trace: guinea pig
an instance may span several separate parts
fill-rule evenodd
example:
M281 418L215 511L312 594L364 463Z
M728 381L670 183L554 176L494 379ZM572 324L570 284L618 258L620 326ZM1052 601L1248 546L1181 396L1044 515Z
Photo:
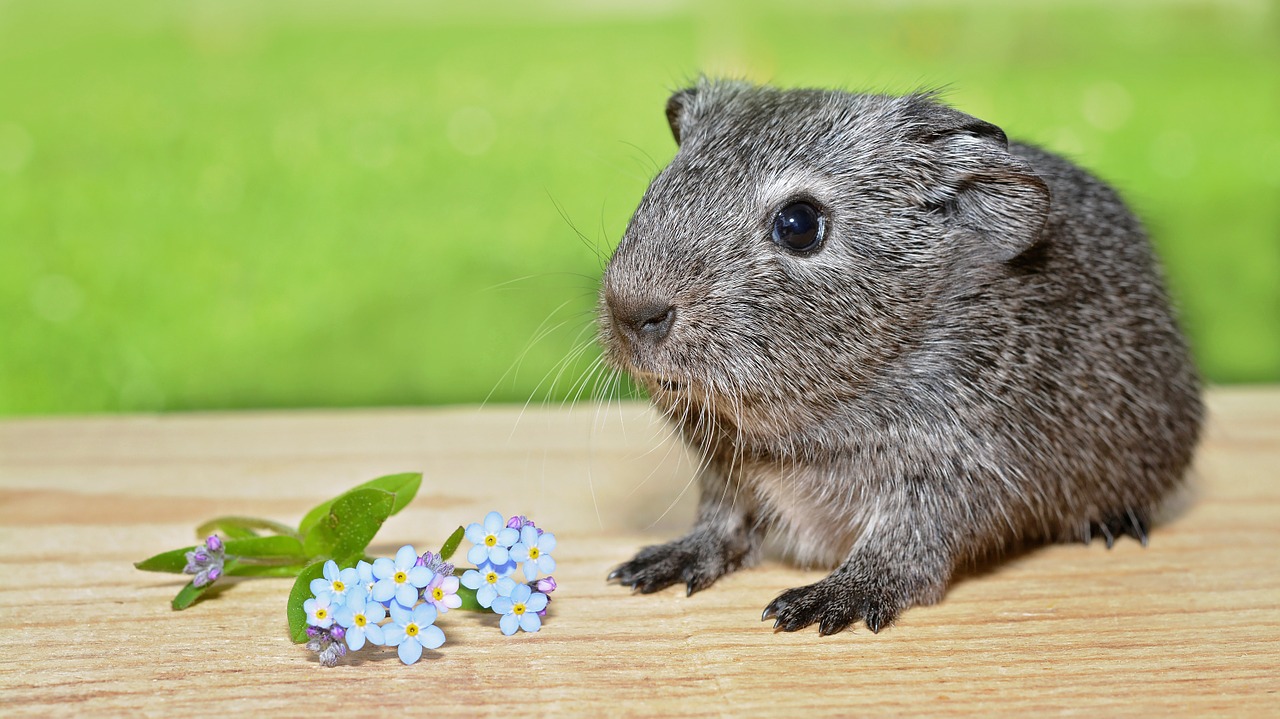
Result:
M785 591L763 610L777 630L793 631L817 623L820 634L836 633L860 620L875 633L911 606L939 602L956 571L988 562L1016 547L1131 535L1145 545L1152 514L1183 482L1203 420L1199 380L1144 229L1111 187L1058 155L1007 140L1001 128L950 108L928 92L899 97L812 89L786 90L705 79L671 97L665 111L679 151L648 187L603 275L598 311L599 338L607 363L630 374L701 459L696 522L683 538L642 549L608 578L645 594L682 582L690 594L759 559L770 532L796 563L833 569L822 581Z

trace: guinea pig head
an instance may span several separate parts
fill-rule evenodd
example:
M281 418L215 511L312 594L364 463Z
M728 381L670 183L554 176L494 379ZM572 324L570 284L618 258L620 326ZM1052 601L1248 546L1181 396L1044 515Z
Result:
M633 375L662 410L709 414L741 435L795 435L822 423L926 343L959 275L979 267L1000 267L1035 242L1049 207L1045 186L1010 153L999 129L919 96L900 98L809 90L782 90L706 80L671 97L666 113L680 150L649 186L604 274L598 311L599 335L608 363Z

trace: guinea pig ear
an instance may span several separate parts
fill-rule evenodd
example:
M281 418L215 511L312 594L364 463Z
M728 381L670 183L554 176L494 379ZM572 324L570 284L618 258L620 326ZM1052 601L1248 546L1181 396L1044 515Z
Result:
M998 261L1008 262L1036 244L1047 221L1050 205L1050 193L1047 186L1026 161L1010 152L1005 134L999 127L953 110L935 105L930 109L944 121L927 132L923 139L937 149L939 165L932 194L926 201L944 213L954 222L984 236Z
M677 91L669 98L666 105L666 115L672 134L678 146L681 142L683 123L686 117L686 109L696 96L697 88L691 87Z

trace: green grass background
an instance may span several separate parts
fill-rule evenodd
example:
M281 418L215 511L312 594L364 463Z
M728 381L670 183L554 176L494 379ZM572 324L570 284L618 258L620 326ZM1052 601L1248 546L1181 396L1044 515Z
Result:
M774 83L894 91L945 86L952 104L1073 157L1121 187L1151 227L1202 369L1215 382L1271 382L1280 379L1280 35L1274 2L833 3L603 0L456 3L425 0L339 2L0 0L0 415L256 407L387 405L565 398L590 361L591 315L600 268L650 177L675 152L662 113L667 94L703 71Z

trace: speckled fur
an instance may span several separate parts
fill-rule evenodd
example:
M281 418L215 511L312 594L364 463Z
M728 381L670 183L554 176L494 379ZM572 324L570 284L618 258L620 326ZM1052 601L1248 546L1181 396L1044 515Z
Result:
M758 558L765 532L775 531L799 564L834 567L827 579L782 593L764 612L786 631L816 623L825 635L860 620L876 632L910 606L939 601L956 570L1028 544L1130 534L1144 541L1152 511L1180 484L1197 442L1202 412L1197 375L1163 289L1160 272L1142 227L1108 186L1065 160L1029 145L1008 144L1000 129L942 105L929 95L893 97L813 90L782 90L707 79L673 96L667 111L680 151L648 188L604 276L598 320L607 361L634 376L703 458L698 518L687 537L642 551L610 577L645 593L683 582L691 593ZM772 219L782 205L800 197L827 212L827 239L812 255L792 254L771 241ZM636 340L617 325L630 307L664 301L675 307L669 332L655 343Z

